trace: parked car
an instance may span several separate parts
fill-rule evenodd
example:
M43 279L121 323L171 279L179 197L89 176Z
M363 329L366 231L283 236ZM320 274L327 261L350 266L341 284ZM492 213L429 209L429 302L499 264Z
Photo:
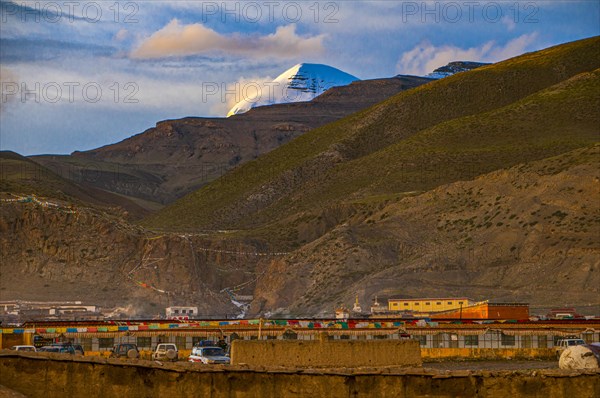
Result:
M73 344L70 342L63 342L61 343L56 343L56 345L67 346L68 346L72 347L75 352L75 354L80 355L84 355L84 350L82 346L78 344Z
M573 346L580 345L584 345L586 344L584 340L583 339L575 338L565 338L567 339L562 339L558 340L554 347L557 359L560 359L560 357L563 351L567 348Z
M178 350L176 345L172 343L159 343L155 349L152 354L152 360L163 360L178 361Z
M226 354L224 350L220 347L194 347L190 356L189 355L188 361L193 362L200 362L206 364L230 364L230 358Z
M32 352L36 352L36 350L35 346L29 345L16 345L9 348L12 350L21 351Z
M125 358L136 359L140 356L138 348L136 344L127 343L125 344L117 344L112 348L110 356L111 357Z
M74 350L74 354L80 355L84 355L84 350L82 346L78 344L74 344L70 342L56 342L58 343L53 343L49 345L54 346L70 347ZM70 348L68 348L68 349L70 353Z
M75 345L72 345L74 349L76 354L84 356L85 354L84 350L82 346L78 344L73 344Z
M37 349L38 352L46 352L63 353L75 355L75 350L73 346L67 345L54 344L52 345L44 346Z

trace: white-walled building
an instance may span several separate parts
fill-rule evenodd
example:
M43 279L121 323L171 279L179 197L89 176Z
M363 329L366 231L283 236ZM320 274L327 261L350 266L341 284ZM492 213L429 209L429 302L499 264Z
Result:
M192 318L197 317L198 313L198 307L190 306L172 306L166 308L166 317L169 319L181 319Z

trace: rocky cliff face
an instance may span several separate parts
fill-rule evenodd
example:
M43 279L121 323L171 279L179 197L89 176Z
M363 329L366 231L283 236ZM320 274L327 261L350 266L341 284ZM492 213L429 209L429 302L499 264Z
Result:
M254 278L253 268L258 258L256 246L216 238L210 239L199 235L156 234L134 226L96 209L73 206L65 207L45 207L30 203L2 203L0 214L0 249L2 256L0 267L0 296L4 299L45 300L80 300L105 307L116 307L127 316L152 316L164 313L164 307L171 305L197 305L201 315L236 316L241 310L233 305L227 293L221 290L240 285Z

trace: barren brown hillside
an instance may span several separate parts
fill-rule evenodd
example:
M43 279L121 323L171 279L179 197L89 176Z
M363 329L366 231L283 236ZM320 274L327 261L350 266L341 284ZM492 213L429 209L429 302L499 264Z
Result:
M575 306L588 314L600 311L600 249L597 244L600 230L600 146L596 145L555 157L486 174L470 181L452 183L422 194L393 201L379 210L350 220L283 259L271 262L257 285L253 310L257 312L285 309L293 314L307 314L321 311L330 312L332 305L342 303L349 305L358 293L363 307L368 307L376 295L382 298L394 296L413 297L467 296L478 300L517 301L531 302L533 312L561 305Z

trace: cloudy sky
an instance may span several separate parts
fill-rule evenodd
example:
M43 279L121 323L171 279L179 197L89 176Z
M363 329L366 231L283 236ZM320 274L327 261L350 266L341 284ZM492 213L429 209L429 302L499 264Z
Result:
M454 59L493 62L553 45L600 34L600 7L598 1L312 1L66 1L0 1L2 21L0 27L0 74L2 94L0 105L0 149L17 151L22 154L65 153L93 148L115 142L154 126L157 121L188 116L224 116L231 105L240 100L241 88L250 83L268 81L296 63L309 62L328 64L363 79L409 74L424 75Z

